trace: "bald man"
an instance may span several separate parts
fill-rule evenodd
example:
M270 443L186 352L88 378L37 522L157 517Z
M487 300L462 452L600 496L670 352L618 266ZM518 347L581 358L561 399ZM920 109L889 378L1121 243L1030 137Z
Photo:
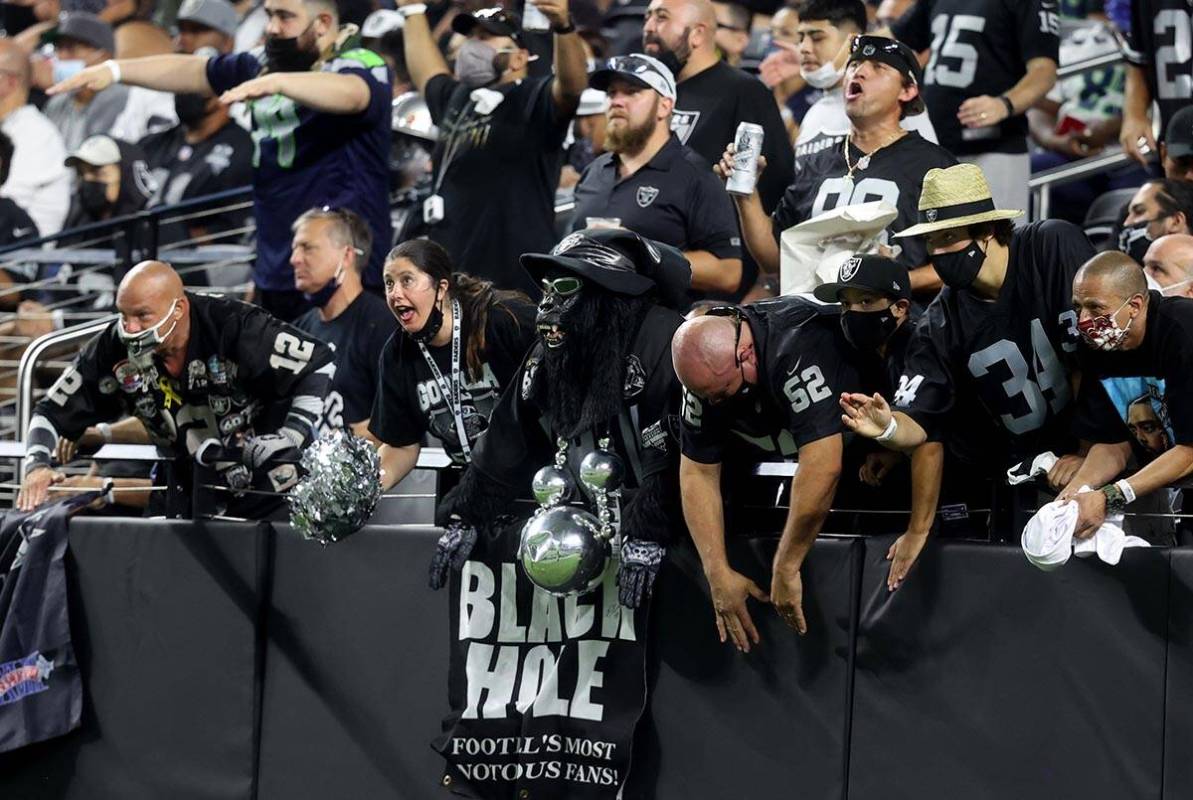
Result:
M0 130L12 140L15 150L10 166L8 178L0 189L0 194L13 200L30 215L41 235L51 235L61 230L69 210L72 186L71 174L65 165L66 152L62 137L57 127L33 105L29 104L30 64L28 54L10 39L0 39Z
M764 131L763 153L768 167L760 176L759 190L764 208L768 213L774 209L794 177L794 153L774 96L759 80L721 60L716 47L717 15L710 0L651 0L643 29L643 51L658 58L670 68L677 81L677 96L670 125L682 143L693 149L711 166L718 162L728 143L732 142L739 123L745 121L761 125ZM752 285L756 268L749 259L743 292Z
M1186 234L1168 234L1157 239L1150 245L1144 256L1143 265L1145 273L1159 285L1162 294L1166 296L1193 297L1193 236Z
M1188 345L1193 339L1193 301L1185 297L1166 297L1148 289L1142 270L1125 254L1113 250L1093 257L1078 271L1073 284L1073 306L1079 311L1078 326L1082 339L1082 382L1074 433L1093 443L1081 467L1060 495L1060 499L1075 499L1080 508L1076 533L1079 538L1091 537L1109 513L1120 511L1130 502L1178 481L1193 471L1193 353ZM1158 456L1141 447L1131 431L1131 405L1147 396L1171 445ZM1093 487L1097 491L1078 493L1081 486Z
M773 603L783 620L802 635L808 628L803 612L800 568L830 509L841 470L843 425L836 410L835 396L859 383L851 350L843 338L837 306L820 306L798 297L784 297L741 306L720 306L681 325L672 340L672 360L684 389L680 476L685 520L699 552L711 592L719 637L746 653L761 640L747 607L747 598ZM769 598L753 581L732 569L727 560L721 483L722 465L727 460L746 467L761 459L784 460L798 455L799 467L793 481L789 512L775 557Z
M254 306L235 300L187 292L175 270L162 261L138 263L122 280L115 299L120 316L84 348L35 408L27 439L26 473L16 505L26 511L44 503L49 488L63 478L50 464L59 436L77 440L89 425L108 424L128 414L140 420L151 442L174 453L174 488L187 497L196 483L229 487L203 499L204 512L257 519L281 506L281 495L237 494L245 488L282 492L296 481L295 459L310 440L335 370L327 346ZM157 485L166 483L159 469Z

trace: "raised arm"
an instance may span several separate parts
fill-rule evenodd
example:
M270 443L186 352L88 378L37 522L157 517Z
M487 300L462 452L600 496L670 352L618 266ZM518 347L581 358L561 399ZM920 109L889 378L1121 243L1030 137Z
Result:
M49 88L46 94L53 95L88 89L98 92L117 82L173 93L192 93L209 96L214 93L207 79L206 68L208 57L204 56L177 54L168 54L134 59L111 60L84 70L76 75Z
M425 13L412 13L407 16L402 30L405 49L406 64L415 87L420 94L425 94L425 86L434 76L450 74L447 63L435 42ZM416 0L403 0L398 6L407 6L415 4Z
M288 73L271 73L245 82L223 93L219 100L226 105L281 94L298 104L320 112L332 114L357 114L367 109L370 101L370 89L365 80L357 75L328 72L292 72Z

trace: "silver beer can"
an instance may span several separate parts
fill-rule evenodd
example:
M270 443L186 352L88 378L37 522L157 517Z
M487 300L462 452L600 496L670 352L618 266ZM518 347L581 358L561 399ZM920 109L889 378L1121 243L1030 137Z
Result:
M747 122L741 122L736 130L735 139L734 167L726 182L726 190L730 193L740 195L749 195L754 192L757 180L757 160L761 154L764 136L763 128L758 124Z

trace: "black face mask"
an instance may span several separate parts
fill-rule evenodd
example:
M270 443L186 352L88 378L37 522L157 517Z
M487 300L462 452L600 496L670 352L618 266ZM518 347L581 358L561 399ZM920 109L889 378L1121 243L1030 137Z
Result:
M444 321L443 313L437 292L435 302L423 327L418 331L407 334L415 341L428 345L432 339L436 336L441 329Z
M107 184L101 181L89 180L82 180L79 185L79 197L82 208L92 217L99 217L113 206L107 199Z
M970 288L976 279L985 259L985 253L975 240L965 248L960 251L930 255L930 261L944 283L952 288L961 289Z
M842 312L841 325L846 340L856 349L862 352L875 352L886 342L897 327L898 322L889 308L878 311L859 311L847 310Z
M265 42L265 53L270 72L304 72L309 70L318 59L319 55L317 46L309 49L301 46L301 40L310 29L310 25L304 32L295 37L286 38L282 37L267 36Z
M1154 240L1148 232L1148 226L1153 222L1160 220L1163 216L1159 216L1151 220L1145 220L1122 229L1119 236L1119 250L1126 253L1137 263L1142 265L1147 251Z
M174 109L179 120L186 128L195 128L207 117L207 98L198 94L183 93L174 95Z

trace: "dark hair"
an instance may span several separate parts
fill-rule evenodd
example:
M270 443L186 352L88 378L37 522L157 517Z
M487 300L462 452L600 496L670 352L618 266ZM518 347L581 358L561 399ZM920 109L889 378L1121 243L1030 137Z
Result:
M0 185L3 185L8 179L15 148L11 139L5 134L0 131Z
M1187 232L1193 232L1193 183L1183 180L1163 178L1157 178L1147 181L1144 185L1154 184L1157 188L1156 195L1157 202L1164 214L1169 216L1179 213L1184 215Z
M902 88L905 89L914 86L918 89L916 97L909 101L901 103L901 107L900 120L909 116L923 113L927 110L922 97L922 87L919 86L910 75L904 73L902 76Z
M800 21L826 21L831 25L839 28L846 24L853 27L858 33L863 33L867 30L868 20L864 3L859 0L802 0L795 7Z
M1193 154L1183 156L1169 157L1176 167L1179 173L1186 174L1193 172Z
M503 305L511 301L531 302L523 292L496 289L492 282L454 271L450 256L441 245L426 239L411 239L397 245L388 254L384 262L388 264L400 258L408 260L416 267L430 276L437 286L442 280L448 283L447 296L460 301L462 325L467 324L469 331L465 351L465 361L472 380L480 380L482 366L482 353L486 345L485 336L489 311L492 306L501 304L501 310L510 316L516 326L520 324L513 312Z
M995 220L968 225L968 234L974 241L992 236L997 243L1004 246L1008 245L1013 235L1014 225L1011 220Z
M733 25L748 34L751 28L753 17L753 12L748 8L733 0L717 0L720 4L724 6L728 12Z

